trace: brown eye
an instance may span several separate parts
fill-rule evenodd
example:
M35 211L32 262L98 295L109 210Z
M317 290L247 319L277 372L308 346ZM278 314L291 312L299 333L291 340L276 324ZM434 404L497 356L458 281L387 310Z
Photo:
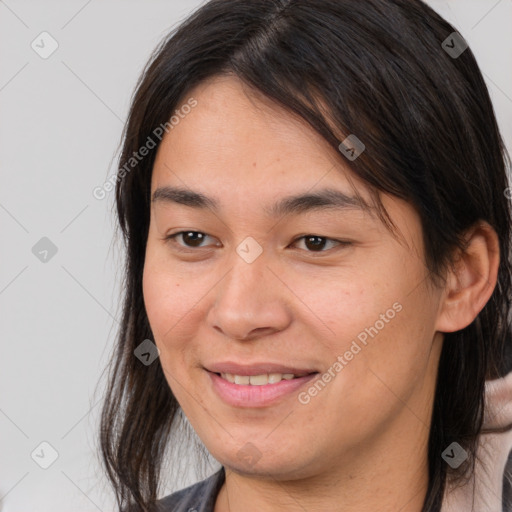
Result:
M317 236L306 236L308 237L304 237L305 244L307 248L313 250L313 251L322 250L325 246L327 239L323 237Z
M178 239L180 236L183 243L179 243L180 246L185 247L193 248L202 247L201 243L209 236L204 233L195 231L182 231L177 233L170 235L165 238L167 240L171 240Z
M203 233L190 231L188 232L183 232L182 235L182 240L186 243L184 244L189 245L193 247L197 247L201 245L201 243L204 239L205 235Z
M336 245L341 246L346 246L350 245L350 242L338 240L330 239L331 238L315 235L310 235L312 234L298 238L295 242L303 241L307 252L318 252L316 253L327 252L331 248ZM334 244L333 246L329 247L325 250L326 244Z

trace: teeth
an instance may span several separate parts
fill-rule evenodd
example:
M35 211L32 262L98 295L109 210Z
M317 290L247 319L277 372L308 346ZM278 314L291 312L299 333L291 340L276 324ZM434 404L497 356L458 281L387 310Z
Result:
M268 375L268 383L270 383L271 384L280 382L282 379L282 374L276 373L272 373Z
M250 376L249 379L249 383L252 385L263 385L268 384L268 375L264 374L262 375Z
M221 377L229 382L241 385L261 385L272 384L277 383L284 379L289 380L295 378L295 374L282 374L278 373L264 374L252 376L243 376L226 373L221 373Z
M248 376L242 376L234 375L234 382L235 384L239 384L246 385L250 383L250 377Z

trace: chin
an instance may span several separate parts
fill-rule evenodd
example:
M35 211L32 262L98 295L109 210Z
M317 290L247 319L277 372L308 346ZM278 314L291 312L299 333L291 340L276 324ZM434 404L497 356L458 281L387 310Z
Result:
M277 480L296 480L310 477L316 473L314 467L306 461L297 461L297 454L301 450L298 448L290 452L288 458L272 449L272 457L265 457L263 453L259 459L251 459L247 454L250 450L244 447L233 454L220 454L216 455L212 453L215 459L227 469L239 475L255 478L259 477L266 479L273 478Z

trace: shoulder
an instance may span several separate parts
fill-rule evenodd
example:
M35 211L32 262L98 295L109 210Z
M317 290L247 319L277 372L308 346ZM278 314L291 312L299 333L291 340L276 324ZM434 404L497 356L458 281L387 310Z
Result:
M213 509L217 495L225 479L225 473L222 466L221 469L209 477L188 487L175 492L157 501L155 509L156 512L213 512Z

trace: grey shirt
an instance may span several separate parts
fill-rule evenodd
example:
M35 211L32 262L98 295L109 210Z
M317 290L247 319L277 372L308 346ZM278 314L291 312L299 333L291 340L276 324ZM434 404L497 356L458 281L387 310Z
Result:
M213 512L216 499L221 487L225 480L225 471L223 466L221 469L206 479L181 490L175 492L157 501L156 512Z

